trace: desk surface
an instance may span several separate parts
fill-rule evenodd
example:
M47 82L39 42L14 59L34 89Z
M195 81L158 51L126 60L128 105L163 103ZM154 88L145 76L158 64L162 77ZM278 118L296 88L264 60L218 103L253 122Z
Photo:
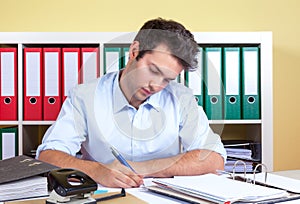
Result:
M300 180L300 170L285 170L287 171L283 171L271 172L277 175L283 176L291 178Z
M173 198L169 198L169 197L157 194L147 191L142 188L135 188L133 189L127 189L126 191L130 193L133 197L132 200L135 197L144 201L141 202L142 204L144 202L152 204L156 203L175 204L183 204L187 203ZM288 171L283 171L271 172L277 175L279 175L295 179L299 179L300 181L300 170L286 170ZM294 204L299 203L299 200L295 200L297 201L292 201L284 202L284 204ZM107 201L107 203L111 203L111 201Z
M101 201L101 203L106 204L112 203L117 204L147 204L147 202L132 195L133 194L126 193L126 196L124 197L116 198L111 200ZM3 204L45 204L47 198L42 199L26 200L20 201L16 201L6 202ZM101 194L97 195L93 195L94 198L98 198L106 196L115 194L115 192L113 192L111 193ZM79 203L79 201L75 202L78 203ZM100 201L99 202L100 204Z

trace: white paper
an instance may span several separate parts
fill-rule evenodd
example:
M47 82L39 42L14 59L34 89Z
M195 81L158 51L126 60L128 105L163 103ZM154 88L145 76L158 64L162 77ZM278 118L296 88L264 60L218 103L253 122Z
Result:
M284 189L290 191L294 193L300 193L300 180L289 178L284 176L276 175L271 173L267 173L267 177L266 184L276 187ZM265 173L259 173L255 175L255 180L262 183L265 183ZM254 179L253 175L247 175L250 179Z
M247 183L230 179L220 176L213 174L207 174L198 176L174 177L176 178L159 179L155 180L159 182L188 193L196 195L202 198L207 198L213 200L217 200L222 202L231 201L231 202L238 201L248 201L255 202L267 199L280 198L288 195L289 194L285 191Z

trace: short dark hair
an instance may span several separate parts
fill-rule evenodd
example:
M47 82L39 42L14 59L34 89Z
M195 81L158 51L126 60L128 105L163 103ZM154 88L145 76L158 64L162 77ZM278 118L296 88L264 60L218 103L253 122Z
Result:
M134 40L139 42L139 53L136 59L138 60L143 57L146 53L150 52L158 46L158 45L163 44L167 46L173 56L178 59L179 63L183 66L184 70L193 71L197 69L198 60L197 59L197 55L199 51L197 42L195 41L192 33L188 30L181 24L175 21L171 20L167 20L160 18L156 18L158 19L149 20L141 27Z

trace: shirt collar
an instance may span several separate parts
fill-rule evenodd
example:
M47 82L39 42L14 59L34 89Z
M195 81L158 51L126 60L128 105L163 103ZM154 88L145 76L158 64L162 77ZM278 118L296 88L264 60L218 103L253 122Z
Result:
M126 98L121 90L119 82L119 78L120 72L121 71L117 72L115 79L114 77L113 88L113 109L114 113L116 113L122 110L127 107L132 107L128 102ZM159 103L161 91L149 97L141 106L145 106L149 105L151 107L149 108L153 108L158 111L159 111Z

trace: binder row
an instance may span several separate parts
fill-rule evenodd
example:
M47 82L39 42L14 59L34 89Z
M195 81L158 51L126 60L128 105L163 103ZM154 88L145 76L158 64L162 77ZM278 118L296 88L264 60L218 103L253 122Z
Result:
M85 47L81 48L41 47L26 47L24 50L24 93L24 120L55 120L60 110L62 104L68 94L68 91L77 84L87 82L100 76L99 67L99 48L89 48Z
M77 84L87 82L100 76L99 55L99 47L27 47L23 48L23 80L24 84L23 89L23 116L24 120L55 120L60 110L62 103L68 95L68 91ZM0 121L18 120L18 79L17 56L17 48L13 47L0 48Z
M260 81L259 70L260 68L259 47L227 46L211 47L199 46L200 53L198 58L199 68L196 72L185 72L184 75L185 80L184 84L192 89L199 106L203 106L206 113L209 119L260 119ZM106 45L104 48L104 73L116 71L125 67L128 57L129 46L123 45Z
M184 72L184 84L192 89L199 106L203 106L207 115L210 120L235 119L260 119L260 59L259 46L207 46L199 46L200 55L199 56L199 69L194 72ZM24 84L23 100L24 106L23 120L55 120L60 109L62 103L68 94L69 89L76 84L85 82L100 76L99 65L99 47L58 47L27 47L23 48ZM18 80L17 75L17 48L0 48L0 72L1 80L0 87L1 91L0 96L0 120L17 120L18 111L17 100L18 102L17 87ZM125 44L118 45L104 45L104 73L113 72L125 67L128 59L129 46Z
M228 120L233 119L260 119L260 58L259 47L230 46L206 47L199 47L199 69L195 72L185 72L185 85L191 88L199 105L203 107L207 115L210 120L220 120L224 119Z
M0 128L0 160L6 159L17 156L18 154L18 128L16 127L11 127L7 128Z

